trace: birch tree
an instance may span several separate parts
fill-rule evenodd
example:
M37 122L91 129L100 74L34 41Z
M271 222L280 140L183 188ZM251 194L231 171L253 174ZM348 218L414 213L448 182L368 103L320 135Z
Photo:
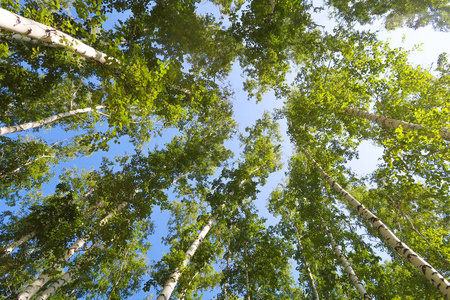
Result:
M13 140L5 137L0 138L0 146L2 149L2 154L0 158L1 169L0 174L1 182L0 197L8 203L13 205L20 199L19 192L23 190L39 190L45 182L49 181L52 177L51 168L59 163L73 159L85 155L90 155L90 146L82 145L82 137L76 136L74 138L64 139L51 143L39 138L26 137Z
M424 129L424 126L417 124L410 123L399 120L388 118L367 112L352 108L344 108L348 114L353 115L364 118L377 123L384 126L393 128L397 128L400 126L407 130L415 130ZM439 134L441 138L446 140L450 140L450 135L449 131L447 127L443 127L439 129Z
M333 263L336 259L335 252L331 249L321 222L321 218L328 220L335 231L339 233L339 239L345 242L345 250L351 257L352 264L367 284L367 290L375 296L378 290L382 288L382 284L377 279L382 268L378 263L381 259L376 255L368 244L349 227L348 223L352 222L344 214L341 208L336 207L336 200L331 197L321 185L315 169L307 165L305 161L297 156L293 156L290 162L288 176L285 183L272 192L268 205L269 211L276 216L281 218L276 227L277 231L285 240L290 242L297 249L291 255L297 265L297 269L300 274L299 283L305 294L313 298L336 298L343 297L347 298L358 297L355 287L351 283L343 267L339 264Z
M388 4L378 1L367 3L361 1L331 0L326 2L335 8L339 17L350 23L357 21L363 24L367 24L373 22L374 20L382 18L387 29L394 29L398 27L406 26L415 29L429 25L432 25L435 30L447 31L450 25L448 17L446 13L447 1L441 1L437 2L431 1L423 1L417 4L409 3L406 4L399 1L393 1Z
M248 197L255 192L256 184L263 184L266 178L270 172L276 170L279 165L279 147L276 143L279 139L279 134L277 124L272 122L268 114L265 114L262 119L258 120L253 128L247 128L248 136L241 136L240 139L244 145L244 149L242 155L242 160L238 162L238 167L234 170L224 169L220 178L212 184L217 187L206 197L206 201L214 208L215 213L209 218L197 237L189 247L182 261L181 267L177 266L174 272L169 275L160 296L167 298L171 295L181 275L181 271L188 265L199 246L203 241L217 218L222 217L231 207L236 205L242 201L242 197ZM224 184L220 181L230 181ZM161 277L161 275L155 274L155 276ZM166 261L170 259L167 256ZM256 177L255 181L251 180Z
M402 256L431 281L444 297L450 298L450 294L448 294L446 287L450 285L450 283L444 277L422 258L396 237L386 226L383 222L378 219L375 215L368 210L357 200L346 191L328 175L325 172L309 154L306 150L302 150L304 154L319 171L321 175L331 186L334 189L339 193L365 218L376 228L387 242Z
M251 207L243 208L230 220L234 228L231 240L230 248L231 260L229 267L224 271L224 276L229 281L228 291L246 299L257 299L276 298L280 294L290 298L299 298L304 295L294 282L291 273L288 259L291 248L282 238L276 236L271 228L264 228L264 220L259 219L255 214L251 212Z
M364 287L358 278L352 267L345 256L341 251L336 243L332 234L330 230L323 219L322 218L322 222L326 233L330 240L332 247L342 264L344 268L349 275L351 281L360 294L362 299L372 299L369 295Z

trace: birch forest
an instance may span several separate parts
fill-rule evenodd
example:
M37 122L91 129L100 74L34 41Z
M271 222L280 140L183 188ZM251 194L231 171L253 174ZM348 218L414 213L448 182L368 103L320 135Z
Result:
M322 0L1 0L0 17L0 299L181 299L185 300L204 299L359 299L398 300L450 299L450 59L445 52L433 58L434 64L426 66L413 62L411 50L395 47L380 36L373 24L382 24L384 32L406 29L446 32L450 29L450 0ZM349 163L372 151L375 169L361 177Z

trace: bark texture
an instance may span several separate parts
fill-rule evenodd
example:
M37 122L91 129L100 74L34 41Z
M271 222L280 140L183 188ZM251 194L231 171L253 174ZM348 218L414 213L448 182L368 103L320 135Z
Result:
M326 233L330 240L332 247L342 264L344 268L349 275L351 281L361 295L362 299L366 300L370 300L372 299L367 292L354 271L344 254L343 255L335 241L333 236L327 225L325 223L323 219L322 218L322 222Z
M36 128L56 121L63 118L72 116L83 113L91 112L97 110L103 109L105 106L97 106L94 108L88 108L72 110L67 112L57 114L39 121L31 122L26 123L18 125L6 127L0 127L0 136L3 135L18 132L24 131L30 129Z
M7 30L26 37L37 40L41 42L63 48L69 48L78 54L84 57L98 62L102 64L107 64L116 60L101 52L100 52L67 34L64 33L51 27L21 16L1 8L0 9L0 29Z
M31 299L32 296L37 292L50 280L50 276L46 273L44 271L34 282L27 286L27 287L23 292L18 295L17 300L26 300Z
M357 109L351 108L345 108L345 110L348 114L364 118L371 121L375 122L383 126L393 128L397 128L401 125L404 129L413 130L426 129L423 125L416 124L394 119L381 116ZM440 137L445 140L450 141L450 131L448 127L442 127L439 131Z
M432 282L445 298L450 299L450 282L445 278L434 268L398 238L383 222L337 183L330 177L310 155L306 150L302 149L301 150L309 160L311 160L314 165L319 171L324 179L343 197L365 218L375 227L390 245L403 257L409 262L427 278Z
M173 292L174 289L181 275L181 270L186 267L202 242L211 228L213 224L217 218L217 216L212 216L207 222L205 226L202 229L197 237L185 253L185 259L182 264L181 268L176 268L164 285L163 289L160 294L157 298L157 300L168 300Z
M24 236L18 240L16 241L14 241L8 245L4 251L3 255L0 257L3 257L7 255L13 251L18 247L24 243L31 239L35 236L35 232L34 231Z
M37 293L42 287L44 285L51 279L44 271L38 278L25 289L25 291L20 294L18 300L22 300L29 299ZM68 261L79 249L85 245L86 239L82 237L75 242L68 248L67 248L64 256L62 261ZM100 221L100 226L104 225L111 217L115 215L115 213L119 212L125 207L127 203L123 202L112 212L105 217Z
M66 272L55 282L50 286L43 292L38 296L35 298L38 300L43 300L47 299L52 295L62 286L69 281L76 272L78 272L79 266L74 266ZM106 247L106 243L102 243L97 249L102 250ZM90 261L93 258L89 258Z

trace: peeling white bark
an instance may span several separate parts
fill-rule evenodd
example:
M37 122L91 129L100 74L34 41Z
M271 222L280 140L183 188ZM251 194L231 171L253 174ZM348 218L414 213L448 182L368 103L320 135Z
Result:
M20 294L18 300L22 300L29 299L37 293L50 279L44 271L34 282L27 287L25 291ZM69 260L86 242L85 238L80 238L75 242L67 249L63 259L65 261ZM118 213L127 206L127 202L125 201L120 204L110 213L106 216L99 222L100 226L105 225L109 219ZM188 173L184 173L172 181L172 185L176 183L180 179ZM137 188L134 192L133 197L141 190ZM94 190L91 189L84 195L87 196ZM71 274L65 276L72 276L72 272ZM63 280L61 284L66 283ZM165 189L161 189L162 192Z
M117 62L117 60L106 55L85 44L79 40L74 38L69 35L62 32L51 27L13 13L1 8L0 9L0 29L7 30L26 37L37 40L44 43L67 49L71 49L76 53L84 57L98 62L102 64L108 64L112 62Z
M0 136L3 135L18 132L24 131L30 129L36 128L56 121L63 118L72 116L83 113L90 112L97 110L103 109L105 106L96 106L95 108L91 108L77 109L62 113L57 114L39 121L31 122L13 126L5 127L0 127Z
M2 256L2 257L7 255L13 251L18 247L29 240L35 236L35 232L34 231L24 236L23 237L16 241L14 241L7 246L3 255Z
M159 295L156 300L168 300L173 292L174 289L181 275L181 270L186 267L189 263L192 257L195 253L198 247L201 243L211 228L213 224L217 218L217 215L213 215L207 222L197 237L188 249L185 254L185 260L184 260L181 268L176 268L164 285L163 289ZM239 189L245 183L248 179L243 179L239 184ZM248 174L251 175L259 170L259 166L255 169ZM230 197L234 194L233 190L229 195ZM221 207L222 208L224 207L224 203Z
M58 46L50 44L29 38L30 37L23 36L19 34L0 34L0 37L4 39L10 40L14 40L36 44L40 44L44 46L54 48L58 47Z
M174 289L181 275L181 270L185 268L188 265L199 246L202 242L211 228L217 217L218 216L212 216L207 222L205 226L202 229L197 237L185 253L185 259L182 264L181 268L176 268L164 285L163 289L160 294L157 298L157 300L168 300L173 292Z
M49 298L52 295L62 286L71 279L73 275L77 272L78 272L79 266L74 266L66 272L55 282L50 286L43 292L38 296L35 298L38 300L45 300ZM106 247L106 243L102 243L97 249L102 250ZM90 261L93 258L89 258Z
M375 122L383 126L393 128L397 128L401 126L405 129L412 130L417 130L426 128L422 125L411 123L406 122L401 120L398 120L381 116L357 109L353 108L343 108L348 114L364 118L371 121ZM448 127L442 127L439 131L440 137L445 140L450 141L450 131Z
M335 241L333 236L327 225L325 223L323 219L322 218L322 222L326 233L330 239L331 244L333 249L341 262L344 268L349 275L351 281L361 295L362 299L366 300L370 300L372 299L367 292L362 284L345 256L340 250L338 246Z
M25 289L25 291L20 294L17 300L24 300L29 299L37 293L42 287L44 285L51 279L44 271L38 278ZM70 246L66 249L64 257L62 261L68 261L86 242L86 238L80 238ZM120 211L126 206L127 202L123 202L112 212L105 217L100 221L100 226L104 225L113 216Z
M321 175L330 185L334 189L343 197L358 211L360 215L367 219L380 233L387 242L403 257L409 262L427 278L432 282L445 298L450 299L450 282L445 278L435 269L421 257L411 249L404 243L375 215L331 178L310 155L306 150L302 149L301 150L309 160L311 160L314 165L321 174Z
M31 299L31 297L47 283L50 279L49 275L46 273L42 273L34 282L29 285L28 286L17 298L17 300L26 300Z

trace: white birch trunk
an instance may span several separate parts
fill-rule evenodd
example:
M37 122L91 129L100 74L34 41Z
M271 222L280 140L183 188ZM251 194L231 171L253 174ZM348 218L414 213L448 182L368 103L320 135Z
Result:
M29 299L37 293L43 285L45 285L50 279L44 271L34 282L27 287L25 291L20 294L17 300L22 300ZM66 261L70 259L86 242L86 239L80 238L75 242L68 248L66 250L63 260ZM110 213L101 220L99 224L102 226L107 223L109 219L126 207L127 203L124 201L119 205ZM182 174L171 183L173 184L175 183L186 174ZM133 197L139 192L139 190L135 190ZM86 196L92 192L90 189L86 195Z
M330 239L332 247L342 264L344 268L349 275L351 281L361 295L362 299L366 300L370 300L372 299L367 292L362 284L345 256L346 255L343 255L335 241L333 236L327 225L325 223L323 219L322 218L322 222L326 233Z
M34 231L26 235L17 241L14 241L8 246L7 247L4 254L1 257L5 256L12 252L16 248L18 247L29 240L35 236L35 232ZM86 197L91 193L92 193L94 189L91 189L76 201L74 201L74 203L78 202L85 198Z
M50 286L43 292L38 296L35 298L38 300L44 300L48 298L52 295L62 286L71 279L73 275L77 272L78 272L79 266L74 266L66 272L55 282ZM102 250L105 248L106 244L107 243L103 243L96 249ZM92 257L88 259L90 260L94 259Z
M311 284L311 288L313 292L314 300L318 300L320 299L315 283L315 281L312 274L309 262L307 261L303 255L303 246L301 240L300 234L295 224L293 224L297 237L298 244L301 252L300 254L305 264L305 267L307 271L308 275L310 279ZM293 222L292 218L290 218L292 222Z
M35 236L35 232L34 231L24 236L18 240L16 241L14 241L7 246L3 255L1 256L3 257L7 255L13 251L18 247L29 240Z
M50 280L50 276L46 273L42 273L34 282L29 285L28 286L17 298L17 300L26 300L31 299L32 296L39 290Z
M187 266L200 245L211 228L217 217L216 215L210 218L202 229L197 237L188 249L185 254L185 259L182 264L181 268L176 268L164 285L163 289L160 294L157 298L157 300L168 300L173 292L174 289L181 275L181 270Z
M15 40L23 42L33 43L34 44L38 44L38 43L46 47L56 48L58 46L50 44L29 38L30 37L25 37L19 34L1 34L0 32L0 37L4 39L11 40Z
M56 121L63 118L72 116L83 113L90 112L97 110L103 109L105 106L96 106L95 109L91 108L77 109L62 113L57 114L44 119L39 121L31 122L13 126L5 127L0 127L0 136L3 135L18 132L24 131L30 129L36 128Z
M42 287L44 285L50 280L50 277L44 272L32 283L18 296L17 300L24 300L29 299L37 293ZM86 243L86 239L80 238L75 242L68 248L67 248L64 256L63 261L67 261ZM104 225L113 216L118 212L119 212L126 206L127 202L123 202L112 212L110 213L100 221L100 226Z
M0 29L7 30L26 37L37 40L44 43L67 49L70 49L76 53L84 57L98 62L102 64L107 64L113 61L118 61L113 58L109 57L105 53L100 52L67 34L48 26L8 11L4 9L0 8ZM22 40L26 40L26 38L22 38Z
M195 253L198 247L201 243L211 228L213 224L217 218L217 215L213 215L207 222L207 223L203 228L197 237L188 249L185 254L185 259L181 268L185 268L189 263L192 257ZM173 292L174 289L178 281L181 274L180 268L176 268L164 285L163 289L159 295L156 300L168 300ZM239 183L239 187L240 187L249 179L244 179ZM250 175L259 170L259 166L256 169L251 171L249 174ZM228 195L231 196L234 194L234 190ZM176 179L177 181L181 176ZM220 207L223 208L224 204Z
M383 126L393 128L397 128L401 125L404 129L413 130L417 130L426 128L422 125L416 124L394 119L381 116L364 111L358 109L350 108L343 108L348 114L364 118L371 121L375 122ZM440 137L445 140L450 141L450 131L448 127L442 127L439 131Z
M45 270L39 277L30 284L27 287L23 292L19 294L17 300L27 300L34 296L50 279L50 277ZM63 261L67 261L85 244L86 240L82 238L80 238L67 249L63 259ZM55 266L58 267L60 266Z
M385 239L394 249L417 269L437 287L444 297L450 300L450 282L428 263L405 244L392 232L388 228L378 217L371 212L363 205L331 178L309 154L306 150L301 150L309 160L310 159L326 181L343 197L365 218L376 228Z

